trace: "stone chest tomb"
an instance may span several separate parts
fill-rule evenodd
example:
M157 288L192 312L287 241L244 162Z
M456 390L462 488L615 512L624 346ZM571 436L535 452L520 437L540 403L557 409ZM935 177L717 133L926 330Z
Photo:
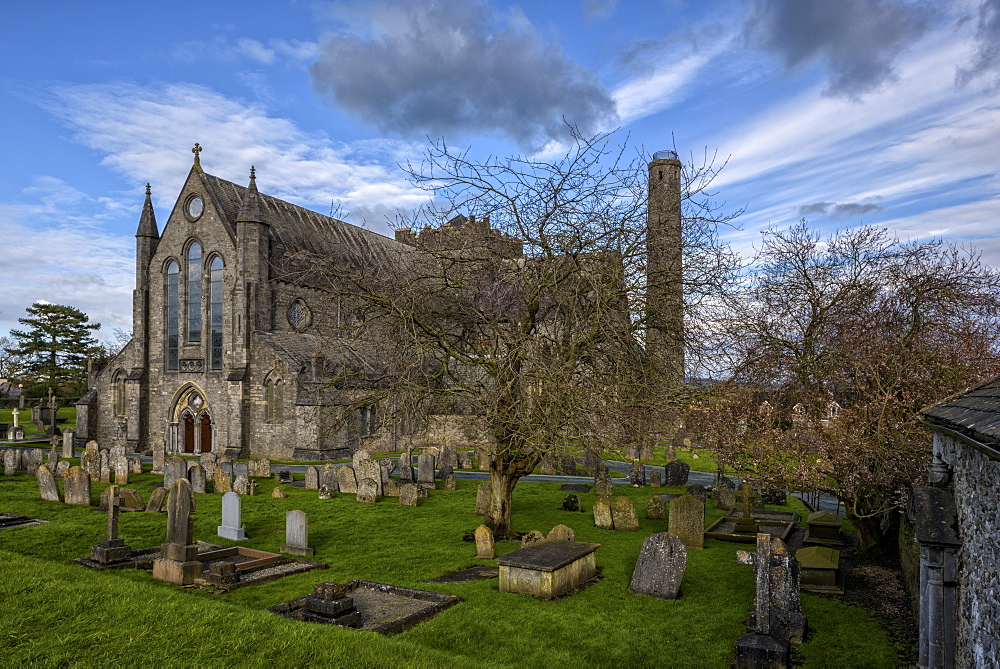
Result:
M531 544L497 559L500 569L499 591L526 594L547 599L555 598L581 586L596 575L596 550L601 544L570 541L544 541Z

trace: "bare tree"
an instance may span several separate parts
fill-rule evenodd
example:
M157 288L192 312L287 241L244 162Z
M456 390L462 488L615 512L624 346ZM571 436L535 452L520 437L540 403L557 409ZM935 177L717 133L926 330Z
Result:
M2 336L0 339L0 379L14 379L27 371L27 362L26 357L13 350L16 344L10 337Z
M441 142L431 145L423 164L406 166L411 181L434 195L433 203L417 212L397 238L407 242L378 263L370 263L360 251L321 266L341 306L352 314L336 337L371 363L344 370L335 384L342 402L360 405L374 401L423 416L434 413L466 413L484 428L493 500L484 520L499 536L511 536L511 494L519 478L531 472L548 452L578 448L587 441L606 445L628 433L637 411L676 401L662 393L653 398L650 389L660 373L644 348L647 249L645 160L626 160L626 147L612 145L608 136L577 137L563 157L547 162L518 156L477 161ZM710 228L719 222L699 214L692 251L718 256L713 267L691 270L702 278L691 289L700 294L709 292L708 273L716 272L715 286L734 263ZM687 193L706 212L712 211L701 188ZM378 342L378 355L365 355Z
M929 440L916 418L923 406L1000 373L1000 274L981 264L977 254L939 242L901 243L881 228L865 227L835 233L824 240L803 221L787 230L767 232L757 262L742 291L729 296L727 319L719 321L720 346L731 354L731 382L714 388L702 407L702 426L716 439L721 459L763 480L805 488L828 490L840 497L866 548L877 548L882 540L880 521L885 513L901 504L908 486L921 479L930 454Z

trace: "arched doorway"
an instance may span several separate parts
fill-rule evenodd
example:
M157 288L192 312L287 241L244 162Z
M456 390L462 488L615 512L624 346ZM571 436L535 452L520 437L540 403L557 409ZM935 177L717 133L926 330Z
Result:
M183 416L183 421L184 425L183 430L183 453L195 453L195 433L194 416L190 413L185 412Z
M210 416L207 411L202 413L200 421L200 452L211 452L212 448L212 421Z

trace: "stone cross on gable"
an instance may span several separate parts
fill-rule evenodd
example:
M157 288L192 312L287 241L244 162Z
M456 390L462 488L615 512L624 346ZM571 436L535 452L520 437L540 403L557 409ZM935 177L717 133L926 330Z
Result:
M774 552L770 534L765 533L757 533L757 550L755 554L748 551L737 551L737 559L740 563L754 565L756 572L756 634L766 635L770 634L770 606L771 600L770 563Z
M194 164L200 164L200 158L199 153L203 150L199 143L195 143L194 147L192 148L192 152L194 155Z

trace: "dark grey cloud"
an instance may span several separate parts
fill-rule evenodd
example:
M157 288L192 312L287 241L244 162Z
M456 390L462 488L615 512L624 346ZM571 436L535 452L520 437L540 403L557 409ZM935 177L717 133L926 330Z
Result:
M825 216L833 220L840 220L859 217L872 212L882 211L885 207L870 203L842 203L818 202L799 207L798 214L803 217L814 216Z
M557 44L546 44L521 14L500 15L480 1L438 0L418 3L402 0L375 4L359 4L352 9L364 12L368 30L326 35L321 41L319 58L310 69L313 88L328 103L387 132L406 136L435 135L501 134L510 137L525 149L540 149L547 141L568 136L564 121L574 124L587 135L616 122L615 104L606 88L588 71L565 56Z
M1000 85L1000 0L983 0L978 9L977 26L975 38L976 46L976 52L971 63L964 67L958 68L956 79L958 83L964 85L977 78L984 77L991 79L991 85Z
M759 0L745 25L745 34L752 44L776 54L789 70L818 61L823 62L829 71L827 94L839 96L857 97L896 79L895 60L928 29L929 9L923 5L895 0Z

